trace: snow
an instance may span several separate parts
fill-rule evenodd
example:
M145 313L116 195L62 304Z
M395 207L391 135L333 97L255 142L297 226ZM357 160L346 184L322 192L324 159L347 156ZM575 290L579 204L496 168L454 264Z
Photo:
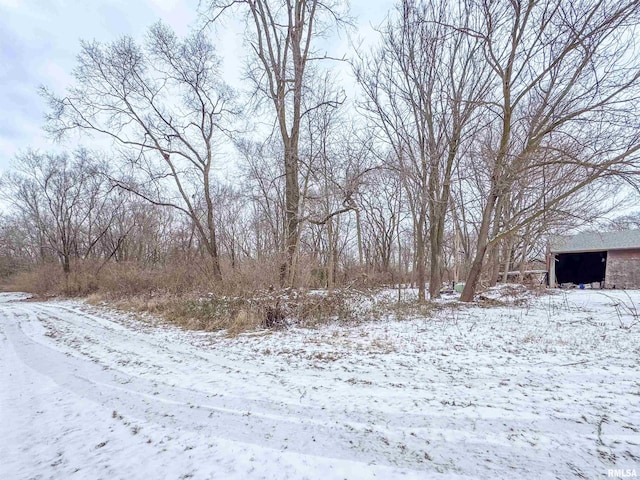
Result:
M72 301L34 302L19 294L0 294L0 479L43 478L109 479L120 478L325 479L604 478L610 469L640 469L640 355L639 292L574 290L541 296L494 292L477 306L461 306L453 299L443 300L432 317L397 320L390 317L348 325L333 324L313 329L296 328L228 337L223 334L182 331L147 317L136 317Z

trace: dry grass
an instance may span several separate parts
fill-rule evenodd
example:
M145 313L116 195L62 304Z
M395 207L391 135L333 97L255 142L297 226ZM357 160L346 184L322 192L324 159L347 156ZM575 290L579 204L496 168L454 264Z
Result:
M214 285L211 265L206 259L175 257L165 264L146 267L135 262L112 262L104 264L99 262L85 261L73 263L70 273L65 275L58 264L41 265L11 277L8 283L10 289L29 292L44 297L52 296L85 297L92 294L98 294L112 298L141 296L155 294L179 295L196 292L208 292L221 285Z
M29 292L41 297L53 296L62 294L64 283L64 275L58 265L44 265L29 271L19 273L10 278L7 285L8 290Z
M112 262L105 264L94 262L80 262L73 264L71 274L64 275L58 264L44 265L12 277L10 290L30 292L41 298L58 297L83 297L92 305L105 304L128 312L152 314L187 329L210 331L226 330L230 335L261 328L280 328L294 325L306 328L316 328L331 322L350 323L374 319L387 314L400 318L416 316L429 317L434 313L435 304L399 303L375 298L375 290L367 289L345 288L332 291L275 290L269 285L276 284L281 260L277 257L244 263L241 268L231 269L231 265L223 265L224 282L214 282L211 267L205 258L176 256L162 265L146 267L136 263ZM301 273L310 278L314 275L314 269L310 266Z
M237 333L258 328L262 325L263 319L258 308L254 307L247 300L238 298L231 299L227 297L213 297L209 298L201 298L179 299L169 304L163 315L167 320L189 329L212 331L225 330L229 333Z
M458 303L441 304L428 301L426 302L410 301L405 300L399 303L395 300L388 302L383 306L384 310L391 312L396 319L423 318L430 318L438 311L447 308L447 309L460 308L462 304Z
M375 318L381 311L359 311L357 300L362 298L363 292L346 290L329 293L309 292L294 290L273 291L269 290L260 290L250 294L231 296L210 294L204 297L200 297L193 294L183 295L154 294L115 298L111 298L98 294L91 294L86 300L93 304L105 303L122 310L137 313L148 312L159 316L171 323L192 330L216 331L225 330L228 334L233 335L248 331L267 328L276 329L295 325L304 328L317 328L332 322L349 323Z
M357 318L353 303L357 294L356 292L347 290L338 290L325 294L299 294L289 303L290 315L297 320L300 325L306 327L318 327L332 321L351 322L357 320Z
M231 334L257 328L264 324L265 310L269 302L266 298L258 303L246 293L233 292L247 278L253 278L253 286L270 279L258 274L256 265L242 272L238 271L235 276L229 275L230 281L223 284L213 282L210 266L205 258L176 258L164 265L145 268L138 264L123 262L103 264L88 262L79 262L73 265L70 273L65 275L58 264L43 265L13 276L7 286L7 290L30 292L41 298L63 297L85 297L89 304L106 304L125 311L139 313L146 312L157 315L184 328L210 331L226 329Z

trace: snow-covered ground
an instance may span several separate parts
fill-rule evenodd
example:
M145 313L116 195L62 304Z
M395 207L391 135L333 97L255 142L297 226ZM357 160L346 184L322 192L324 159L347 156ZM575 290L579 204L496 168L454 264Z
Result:
M640 323L625 329L637 320L625 306L640 308L640 292L574 291L538 297L521 306L461 307L445 302L433 318L366 321L356 325L255 333L229 338L219 334L190 332L71 301L40 302L22 301L19 294L0 294L0 479L177 479L181 478L250 479L598 478L607 478L609 469L640 470Z

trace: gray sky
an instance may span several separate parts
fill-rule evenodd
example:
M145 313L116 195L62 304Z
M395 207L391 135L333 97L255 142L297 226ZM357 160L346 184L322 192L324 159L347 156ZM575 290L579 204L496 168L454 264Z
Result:
M6 170L16 154L29 148L49 149L54 147L41 128L46 107L36 90L43 84L61 94L71 81L70 73L74 67L80 39L110 41L122 35L131 35L139 39L145 34L147 27L160 19L174 28L179 35L186 34L196 19L197 0L0 0L0 172ZM225 32L221 32L218 52L223 58L228 81L233 82L239 77L241 65L241 49L240 28L227 23ZM366 37L371 34L370 25L379 23L393 3L393 0L352 0L351 12L357 18L358 34ZM341 44L346 47L346 40Z

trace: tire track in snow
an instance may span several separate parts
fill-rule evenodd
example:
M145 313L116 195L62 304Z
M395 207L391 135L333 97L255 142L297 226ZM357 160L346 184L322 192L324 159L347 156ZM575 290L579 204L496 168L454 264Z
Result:
M491 349L466 357L464 352L447 358L429 352L402 356L411 360L403 371L396 356L375 358L365 366L339 361L312 379L326 382L325 391L310 393L312 406L293 404L294 395L285 395L286 386L310 383L313 371L295 359L281 371L268 372L274 361L261 364L245 350L230 348L228 342L205 352L190 343L188 334L164 335L153 329L143 334L120 324L118 318L85 313L81 307L57 303L12 305L10 310L23 312L19 330L10 336L13 341L25 336L24 354L28 359L55 350L62 356L74 358L69 365L58 363L63 369L86 363L94 367L90 372L76 372L73 378L56 378L73 392L93 392L89 398L123 404L123 413L155 423L168 431L191 430L213 438L228 438L281 450L308 452L331 458L346 458L421 469L431 475L441 472L469 472L469 461L476 464L485 477L490 471L500 478L508 471L521 473L523 468L541 478L554 478L553 472L573 471L595 471L604 464L597 458L593 418L616 400L601 387L612 367L600 371L580 365L570 368L537 366L526 353L510 358L515 365L500 365ZM374 372L380 368L388 368L391 375L401 376L403 384L413 380L421 386L414 394L407 388L389 389ZM375 404L376 399L392 399L395 391L405 398L416 395L415 409L405 402ZM373 381L363 385L356 383L336 393L333 388L351 375ZM147 357L144 365L118 366L115 360L128 356ZM517 374L508 385L503 386L493 369ZM44 324L60 335L50 340L34 326ZM174 380L181 374L200 379L190 387ZM579 396L591 390L598 392L589 404ZM575 422L579 412L588 413L590 422ZM621 426L612 422L603 427L614 434ZM469 406L450 403L451 398L469 400ZM350 372L340 377L337 372L347 365ZM418 458L427 450L433 461ZM38 365L47 376L56 377L42 365ZM259 391L265 391L265 399L256 398ZM202 383L208 378L215 378L215 384ZM577 404L573 412L569 399ZM235 356L224 358L229 351ZM511 389L518 382L523 386Z
M30 368L51 379L62 388L129 417L152 422L166 429L185 429L216 438L223 438L239 442L250 443L280 450L290 450L330 458L349 459L398 466L415 465L415 454L402 456L390 451L386 443L371 435L374 425L363 425L352 421L328 422L320 416L312 418L304 408L283 404L250 401L236 397L211 396L191 390L174 387L131 375L54 349L32 338L23 331L22 323L35 321L34 316L52 308L31 303L22 305L20 309L28 315L26 320L14 316L4 323L4 332L22 362ZM354 445L366 445L366 449L354 449Z

